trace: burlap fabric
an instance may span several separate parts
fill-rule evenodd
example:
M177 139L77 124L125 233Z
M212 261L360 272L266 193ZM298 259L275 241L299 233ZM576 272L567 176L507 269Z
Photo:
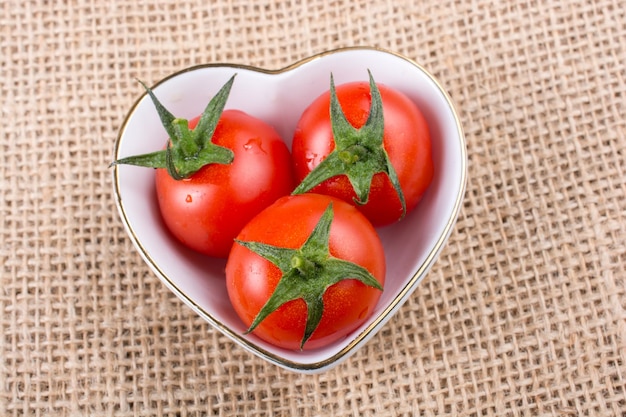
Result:
M125 416L256 415L269 416L531 416L626 416L626 49L626 2L622 0L572 1L341 1L214 1L122 2L77 0L64 2L11 0L0 5L1 216L0 277L0 416ZM139 257L125 234L113 201L110 169L114 141L126 111L142 92L134 78L154 82L185 67L200 63L231 62L275 69L324 50L357 45L379 46L413 58L437 76L457 105L468 142L469 184L459 220L443 253L426 279L394 318L359 353L329 372L307 377L279 369L246 352L203 321L166 289Z

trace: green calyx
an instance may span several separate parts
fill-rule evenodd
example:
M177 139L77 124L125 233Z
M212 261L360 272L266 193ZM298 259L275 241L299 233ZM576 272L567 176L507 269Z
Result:
M139 81L145 89L155 106L161 122L169 137L166 149L150 153L123 158L114 161L111 165L126 164L154 168L165 168L171 177L177 180L181 180L189 177L206 165L217 163L222 164L230 164L234 158L234 153L229 149L212 143L212 138L219 120L222 114L233 83L235 74L229 80L209 102L194 129L189 129L188 120L174 117L156 97L151 89Z
M370 71L368 69L371 98L371 104L368 118L364 125L358 129L352 126L345 116L338 100L332 74L330 90L330 117L335 149L306 176L293 192L293 194L301 194L309 191L327 179L340 175L347 176L356 194L355 203L362 205L368 203L372 179L376 173L386 173L397 193L401 203L404 217L406 210L406 205L403 193L396 172L391 163L383 144L384 121L382 101L379 90Z
M270 314L287 302L298 299L303 299L307 307L307 317L305 331L300 346L301 350L320 322L324 310L323 296L327 289L338 282L347 279L355 279L369 286L382 290L382 286L371 273L359 265L333 257L329 251L330 228L334 215L331 202L306 241L299 249L283 248L262 243L236 240L236 242L271 262L281 270L282 276L272 294L255 318L246 333L250 333Z

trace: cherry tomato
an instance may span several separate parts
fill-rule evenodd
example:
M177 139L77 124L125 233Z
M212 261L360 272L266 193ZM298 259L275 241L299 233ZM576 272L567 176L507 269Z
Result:
M352 82L334 87L331 80L331 89L314 100L301 116L293 137L292 154L297 182L301 182L335 150L338 139L334 135L329 109L331 105L331 94L334 89L342 112L354 131L363 130L373 108L372 87L378 88L382 102L383 125L382 144L399 183L395 188L391 176L384 172L375 172L371 178L356 179L364 187L369 183L369 195L363 194L357 196L353 185L347 175L336 175L324 180L313 188L303 190L334 196L355 204L359 209L376 227L390 224L397 221L416 207L431 182L433 175L433 164L431 154L431 140L428 126L424 117L416 105L401 92L380 84L375 84L370 73L370 82ZM349 148L341 157L348 165L355 161L361 162L367 159L362 156L363 149L369 152L372 143L367 143L363 146L353 146L349 142L350 148L358 148L360 152L351 152ZM399 195L400 188L403 196Z
M118 159L111 164L126 164L156 168L156 192L161 215L167 227L177 239L187 246L203 254L218 257L227 257L235 237L249 220L280 197L291 193L294 183L289 150L274 128L259 119L238 110L224 110L235 76L234 74L210 101L201 115L190 121L176 117L165 108L151 89L142 83L153 103L163 126L169 137L163 150Z
M362 324L371 314L381 294L386 268L382 244L373 226L362 214L351 205L333 197L310 193L300 195L283 197L256 216L242 230L233 246L226 265L226 281L229 297L236 312L253 333L262 339L277 346L290 349L314 349L341 339Z
M171 177L165 168L156 169L156 188L159 207L165 223L174 236L190 248L210 256L227 257L235 237L249 220L280 197L287 195L292 191L294 183L289 150L275 130L262 121L238 110L224 110L216 127L212 140L214 144L230 149L235 155L230 164L211 164L203 167L188 178L177 180ZM193 129L197 122L198 118L190 120L189 128Z

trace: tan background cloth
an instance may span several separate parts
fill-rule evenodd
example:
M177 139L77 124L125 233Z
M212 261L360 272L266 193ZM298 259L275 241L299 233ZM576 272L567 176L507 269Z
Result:
M8 0L0 4L0 136L2 157L0 188L0 415L123 416L257 415L262 416L507 416L626 416L626 2L622 0L556 1L437 0L433 1L202 1L184 0L152 2L74 0L65 2ZM277 69L324 50L356 45L378 46L403 54L427 67L447 89L458 108L468 141L469 183L459 220L437 264L395 317L355 356L326 374L303 376L284 371L247 353L195 315L150 272L127 238L113 201L110 164L117 131L127 111L142 92L135 77L151 83L193 64L228 62Z

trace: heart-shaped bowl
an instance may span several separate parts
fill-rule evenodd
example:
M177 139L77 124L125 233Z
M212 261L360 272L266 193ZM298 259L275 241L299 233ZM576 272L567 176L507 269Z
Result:
M459 120L450 98L436 79L417 63L395 53L373 48L354 47L330 51L310 57L280 70L269 70L234 64L209 64L188 68L167 77L153 86L154 93L175 116L189 119L201 113L211 98L235 72L237 76L226 106L244 111L273 125L289 146L297 122L304 109L319 95L329 89L331 72L337 85L352 81L366 81L369 69L377 82L402 91L422 110L430 128L435 171L433 182L417 208L399 223L378 229L387 258L387 276L384 291L370 319L345 338L324 348L308 351L293 351L277 348L250 334L244 334L246 329L230 304L224 277L225 260L209 258L185 248L169 234L162 222L156 202L153 169L118 164L113 170L116 203L123 223L134 245L147 264L163 283L193 310L243 348L281 367L301 373L315 373L329 369L346 359L371 338L392 316L412 293L430 269L451 233L462 203L465 188L467 159L465 140ZM151 99L144 94L134 104L124 121L115 145L115 159L162 149L167 138Z

